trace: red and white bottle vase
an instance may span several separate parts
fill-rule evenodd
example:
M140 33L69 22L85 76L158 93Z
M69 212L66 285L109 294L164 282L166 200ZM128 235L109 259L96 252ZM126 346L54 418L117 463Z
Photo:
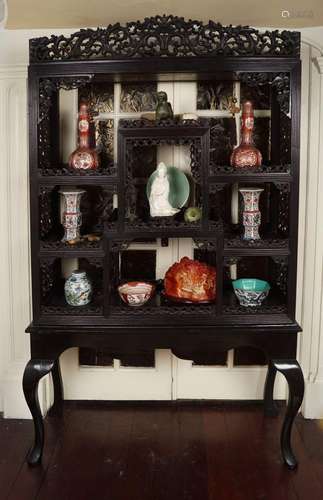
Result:
M252 102L247 101L242 104L241 131L241 140L240 145L235 148L231 154L230 165L238 169L251 168L257 168L261 166L262 162L262 156L260 151L255 146L253 140L254 114Z
M248 188L240 188L239 191L242 195L244 204L243 209L243 223L244 229L243 240L260 240L259 227L261 223L261 213L259 209L259 202L260 196L263 191L263 188L255 188L252 187Z
M81 101L78 118L78 148L70 155L69 160L69 165L72 169L81 171L85 171L94 170L98 168L99 164L99 158L97 152L93 149L89 147L90 119L90 117L88 109L88 105L86 101Z
M78 240L80 237L80 228L82 224L82 215L80 209L80 204L82 195L86 191L76 188L68 188L64 189L60 189L59 192L61 196L61 222L64 228L64 235L61 242L66 242L74 240Z

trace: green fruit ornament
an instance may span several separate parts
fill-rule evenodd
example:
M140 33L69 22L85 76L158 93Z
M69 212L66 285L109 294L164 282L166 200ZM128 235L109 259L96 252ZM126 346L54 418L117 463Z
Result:
M196 222L200 220L202 216L202 212L200 208L196 207L190 207L185 210L184 217L185 222Z

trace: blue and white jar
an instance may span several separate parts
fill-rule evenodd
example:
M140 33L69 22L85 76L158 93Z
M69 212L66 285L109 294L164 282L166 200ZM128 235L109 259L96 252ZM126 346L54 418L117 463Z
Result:
M68 278L65 283L64 289L65 293L65 297L68 304L72 306L82 306L86 305L90 303L92 298L92 284L85 271L79 270L75 270Z

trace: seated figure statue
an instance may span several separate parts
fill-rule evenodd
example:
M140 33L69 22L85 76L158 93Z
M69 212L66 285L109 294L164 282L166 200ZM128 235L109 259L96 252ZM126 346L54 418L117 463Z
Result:
M149 195L150 213L151 217L171 216L179 212L179 209L175 208L169 203L169 199L170 185L167 173L167 166L162 162L156 167L157 174L154 179L151 186L150 197Z

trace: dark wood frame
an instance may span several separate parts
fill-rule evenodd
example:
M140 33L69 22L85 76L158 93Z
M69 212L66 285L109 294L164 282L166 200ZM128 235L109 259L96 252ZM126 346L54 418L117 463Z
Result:
M169 348L177 356L184 359L203 359L203 353L220 352L243 346L251 346L263 351L269 364L264 397L266 414L276 414L273 398L273 389L276 371L280 371L287 379L290 395L281 436L282 455L286 464L293 469L297 464L290 442L293 421L302 402L304 387L302 371L296 360L297 333L301 330L295 319L298 218L300 90L299 34L291 32L262 34L249 28L226 28L214 23L207 25L170 16L156 17L134 25L140 41L133 54L116 41L114 33L131 40L134 27L130 24L124 28L116 25L103 30L80 32L68 38L56 37L31 40L31 63L29 69L29 116L30 176L33 321L27 330L31 338L31 359L26 366L23 383L25 397L33 417L35 428L35 441L27 459L30 465L40 463L44 442L44 429L37 394L38 382L46 373L53 372L55 402L51 412L59 409L63 399L59 363L59 355L70 347L92 347L108 350L112 357L158 348ZM219 79L225 75L234 78L248 74L258 75L260 81L268 81L277 89L277 101L286 113L291 103L291 169L238 173L226 171L211 175L206 170L209 143L207 127L199 131L195 124L182 127L175 123L165 124L163 128L143 126L134 132L131 126L120 131L119 152L119 170L115 173L100 172L93 175L83 175L52 169L40 170L42 160L53 166L58 158L58 138L45 127L49 116L54 130L58 122L57 88L76 88L91 80L153 80L166 73L172 73L178 80L196 78ZM125 139L139 135L146 137L167 136L183 137L197 134L204 138L202 185L207 214L208 183L221 184L243 181L283 183L289 186L290 198L288 246L248 245L242 248L225 246L221 227L210 227L205 216L200 228L180 226L155 228L149 227L129 231L124 227ZM159 310L151 332L151 317L136 315L136 321L126 308L122 315L111 315L104 300L103 313L96 316L88 314L42 314L41 293L40 258L48 260L70 256L101 259L104 275L103 298L109 293L109 250L115 241L121 243L135 237L194 237L208 245L211 240L216 239L218 283L218 298L216 313L199 320L196 312L179 312L177 316ZM117 185L120 208L116 231L104 231L103 245L97 248L67 248L63 244L54 249L40 248L39 224L41 208L38 199L41 187L63 185L104 185L110 190ZM257 314L222 314L222 280L224 260L246 256L270 256L288 260L287 289L287 310L279 313ZM91 49L101 36L112 43L113 53L104 53L103 44L97 53ZM191 47L197 29L205 43L202 55L198 44ZM154 48L148 47L146 33L156 38ZM211 39L210 30L221 38L218 45ZM236 47L232 47L226 38L228 34L236 40ZM173 39L180 36L182 48ZM245 37L251 42L246 50ZM83 46L84 37L90 40Z

